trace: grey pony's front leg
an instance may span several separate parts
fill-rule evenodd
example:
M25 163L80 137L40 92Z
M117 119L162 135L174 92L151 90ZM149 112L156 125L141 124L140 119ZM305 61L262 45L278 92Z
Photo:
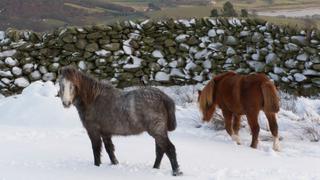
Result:
M101 162L101 149L102 143L101 139L100 134L96 133L98 131L92 130L87 130L88 132L89 137L91 141L92 147L94 158L94 165L96 166L100 166Z
M111 136L103 136L103 139L106 151L107 152L109 157L112 164L115 165L119 163L114 153L115 148L114 147L113 143L111 139Z

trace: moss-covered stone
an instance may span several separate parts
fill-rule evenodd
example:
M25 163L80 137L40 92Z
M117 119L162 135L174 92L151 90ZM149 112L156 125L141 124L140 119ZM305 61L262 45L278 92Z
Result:
M120 45L121 47L120 43L109 43L111 44L107 44L103 46L103 48L109 51L115 51L120 50Z
M85 48L86 51L89 52L94 52L100 49L99 48L99 47L97 43L89 43L91 44L87 44Z
M74 44L65 44L63 47L64 50L73 52L76 51L76 48Z
M176 45L175 41L171 39L166 39L164 43L166 47L171 47Z

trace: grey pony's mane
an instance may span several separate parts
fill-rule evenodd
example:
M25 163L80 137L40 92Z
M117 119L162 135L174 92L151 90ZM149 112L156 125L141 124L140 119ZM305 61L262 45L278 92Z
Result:
M107 81L102 82L97 80L89 75L79 71L76 69L72 67L64 67L63 69L62 67L60 74L64 77L72 82L76 87L78 96L80 96L84 104L89 104L94 101L96 97L111 89L115 91L120 91L114 87L113 87L111 83Z

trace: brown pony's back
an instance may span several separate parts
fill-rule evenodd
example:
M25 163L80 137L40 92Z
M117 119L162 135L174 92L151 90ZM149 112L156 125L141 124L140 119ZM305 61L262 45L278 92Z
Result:
M274 144L274 149L279 150L278 139L278 128L275 115L279 110L279 99L275 85L271 82L267 76L263 74L259 74L241 75L234 72L227 72L214 77L205 87L202 92L199 92L199 97L198 99L203 116L203 121L209 121L211 118L216 106L220 107L224 116L226 129L229 134L240 143L238 137L233 136L238 136L238 132L240 127L240 119L241 115L246 115L251 128L253 137L251 147L257 147L258 140L257 140L259 132L258 115L260 110L264 111L268 119L271 131L275 139Z
M262 74L238 75L239 74L226 73L227 75L222 78L219 77L214 79L216 85L217 103L220 108L225 108L237 114L241 115L246 114L254 109L255 110L264 110L264 97L262 87L266 87L269 89L265 91L266 95L269 90L272 94L277 95L271 92L277 92L274 86L267 77L266 75ZM268 101L272 101L268 95L267 96ZM271 110L272 108L268 107L270 108L265 110ZM272 84L271 89L270 87L270 83ZM277 103L278 98L275 98ZM280 109L275 107L274 109Z

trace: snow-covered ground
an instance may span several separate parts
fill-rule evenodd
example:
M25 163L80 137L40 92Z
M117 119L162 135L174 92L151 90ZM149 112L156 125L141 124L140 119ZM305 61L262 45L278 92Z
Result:
M303 17L307 16L320 15L320 8L318 7L312 7L310 8L298 9L280 10L274 10L270 11L270 10L258 12L257 14L259 15L266 16L277 16L294 17Z
M208 179L212 180L221 179L310 179L315 180L320 178L320 142L314 142L320 135L320 100L305 98L296 98L282 93L282 108L278 116L278 120L280 131L282 152L276 152L272 150L271 136L267 129L266 119L261 112L259 121L261 125L260 142L258 150L249 148L251 136L245 119L240 134L243 145L235 145L224 130L214 130L212 123L202 125L196 102L196 90L194 86L161 88L176 100L177 109L178 128L169 134L177 149L178 160L184 175L180 177L172 177L170 164L167 158L165 157L159 170L151 169L155 158L154 140L146 134L127 137L114 137L114 143L116 147L116 155L120 163L115 166L111 166L105 151L103 151L102 166L94 167L90 141L82 127L75 108L64 109L57 95L57 88L50 82L45 83L35 82L25 89L22 94L5 98L0 96L0 180L25 179L155 179Z

